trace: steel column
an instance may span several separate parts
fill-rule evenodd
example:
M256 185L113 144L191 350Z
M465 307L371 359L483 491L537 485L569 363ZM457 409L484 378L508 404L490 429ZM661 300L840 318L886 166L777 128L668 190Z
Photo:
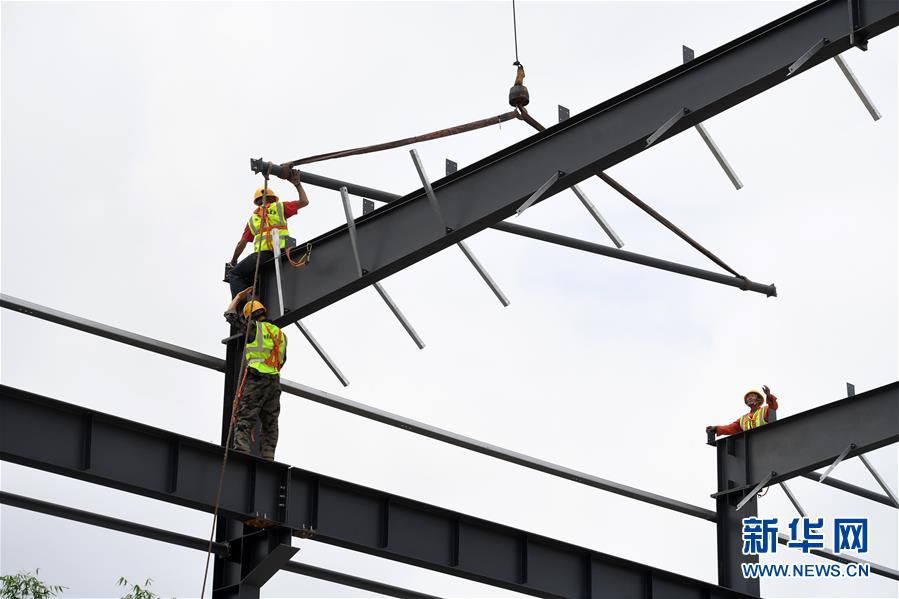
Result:
M748 579L743 577L740 563L758 563L758 555L742 555L742 518L757 517L757 499L754 493L746 496L745 505L739 506L742 497L737 493L726 493L716 497L717 525L717 544L718 584L722 586L755 596L760 596L760 585L758 579ZM747 446L750 440L745 436L738 435L725 438L717 441L717 489L721 492L741 487L752 483L754 479L746 464Z

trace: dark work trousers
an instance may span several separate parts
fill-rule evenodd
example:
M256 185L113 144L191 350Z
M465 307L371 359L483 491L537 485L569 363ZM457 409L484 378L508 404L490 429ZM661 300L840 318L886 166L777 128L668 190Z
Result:
M242 260L231 270L230 277L230 287L232 298L241 291L253 285L253 279L256 267L257 253L252 253ZM269 250L260 252L260 263L268 260L273 257L273 251Z
M252 433L258 419L261 425L260 444L260 452L263 459L273 460L279 434L278 419L280 411L280 387L278 374L262 374L252 368L248 368L241 398L238 406L233 441L233 449L249 454L252 441Z

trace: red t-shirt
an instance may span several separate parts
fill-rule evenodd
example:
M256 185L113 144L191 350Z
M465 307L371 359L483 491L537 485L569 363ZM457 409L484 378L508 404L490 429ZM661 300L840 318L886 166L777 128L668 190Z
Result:
M299 201L288 201L286 202L282 202L285 219L289 218L297 214L299 208ZM242 235L241 240L249 243L253 242L254 237L250 231L249 227L247 224ZM257 212L261 209L257 208L255 212Z
M716 435L731 435L741 432L740 423L740 419L738 419L730 424L717 426ZM767 405L763 405L759 409L766 410L763 414L764 420L768 421L768 410L777 410L778 406L777 399L772 393L767 396Z

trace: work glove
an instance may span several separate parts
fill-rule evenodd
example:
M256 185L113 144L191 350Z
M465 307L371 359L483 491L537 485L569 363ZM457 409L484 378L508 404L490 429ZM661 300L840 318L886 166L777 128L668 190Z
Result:
M283 179L289 181L295 185L299 185L301 182L301 175L300 171L296 170L285 165L281 165L281 174L277 176Z

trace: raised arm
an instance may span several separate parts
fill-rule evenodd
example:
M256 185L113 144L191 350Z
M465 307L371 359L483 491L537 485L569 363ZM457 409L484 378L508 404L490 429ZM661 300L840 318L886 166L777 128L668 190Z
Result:
M309 205L309 200L301 183L301 175L299 171L294 169L282 168L283 173L280 177L285 180L289 181L294 184L298 192L299 198L297 205L297 209L305 207Z
M249 287L237 293L231 301L226 310L226 313L236 313L238 305L244 302L248 296L252 293L253 289L252 287Z

